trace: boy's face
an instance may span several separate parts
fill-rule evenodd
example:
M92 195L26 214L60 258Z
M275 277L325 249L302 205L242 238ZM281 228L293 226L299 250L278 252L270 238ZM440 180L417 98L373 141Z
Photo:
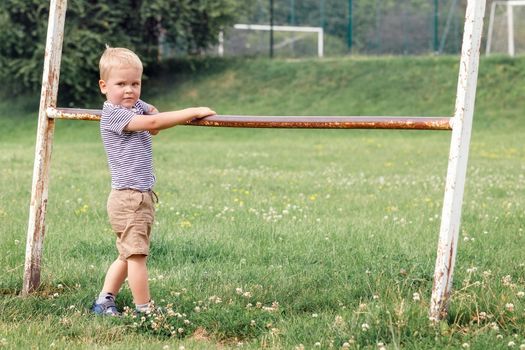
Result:
M115 105L120 105L126 108L132 108L140 97L141 89L141 77L142 73L140 69L133 67L115 67L110 70L107 80L100 80L99 85L101 92L106 95L106 99L111 103Z

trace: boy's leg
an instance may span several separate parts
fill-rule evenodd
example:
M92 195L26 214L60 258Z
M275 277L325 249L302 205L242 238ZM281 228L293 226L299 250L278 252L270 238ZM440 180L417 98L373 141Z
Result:
M111 293L116 296L125 280L128 270L128 266L126 261L117 258L110 266L107 271L102 291L107 293Z
M146 304L150 302L150 294L147 268L146 264L147 260L147 255L142 255L137 254L129 257L127 260L128 283L130 287L133 297L135 305Z
M125 260L118 259L110 265L106 274L104 285L100 294L93 304L91 309L95 314L104 315L118 316L119 314L115 304L115 297L119 291L126 277L127 271L127 264Z

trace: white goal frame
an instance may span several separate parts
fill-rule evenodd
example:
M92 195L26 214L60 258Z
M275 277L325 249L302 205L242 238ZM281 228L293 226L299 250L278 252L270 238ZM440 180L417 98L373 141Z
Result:
M496 6L502 5L507 7L507 29L508 51L509 56L513 57L515 56L514 33L514 7L525 6L525 0L508 0L506 1L494 1L491 6L489 21L489 26L487 35L486 50L486 55L490 55L491 51L492 42L494 26L494 21Z
M294 32L313 33L317 33L317 54L320 59L324 56L324 31L322 27L291 26L284 26L252 24L235 24L233 28L241 30L268 31ZM223 39L223 34L221 33L219 37L219 44L218 53L222 56L224 52Z

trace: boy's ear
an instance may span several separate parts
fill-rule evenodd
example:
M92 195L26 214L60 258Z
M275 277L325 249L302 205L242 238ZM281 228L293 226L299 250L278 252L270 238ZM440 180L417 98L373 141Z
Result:
M102 80L99 80L99 87L102 94L106 94L107 90L107 86L104 80L100 79Z

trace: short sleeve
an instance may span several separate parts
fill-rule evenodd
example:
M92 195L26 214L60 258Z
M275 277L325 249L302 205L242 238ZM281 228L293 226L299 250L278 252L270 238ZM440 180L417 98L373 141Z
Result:
M101 121L101 128L110 131L114 132L120 135L123 133L125 128L136 114L134 111L120 106L108 105L107 107L105 104L103 112L103 117Z
M143 113L138 113L141 114L149 114L150 108L151 110L151 105L139 99L136 103L135 105L137 109L139 109L143 111Z

